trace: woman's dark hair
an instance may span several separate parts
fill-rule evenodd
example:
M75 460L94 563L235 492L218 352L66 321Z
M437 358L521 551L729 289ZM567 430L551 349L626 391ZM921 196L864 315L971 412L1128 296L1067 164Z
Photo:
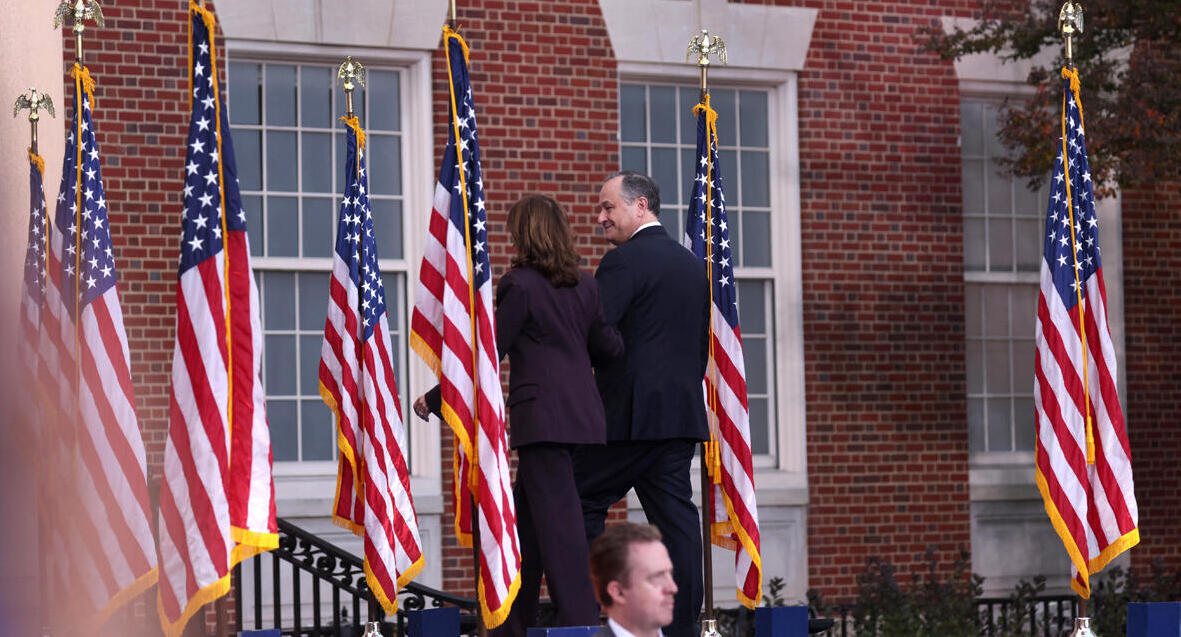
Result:
M508 215L507 228L518 254L511 260L514 267L526 265L537 270L545 276L555 288L577 285L581 277L580 258L574 247L573 233L562 207L552 198L541 195L527 195L514 204Z

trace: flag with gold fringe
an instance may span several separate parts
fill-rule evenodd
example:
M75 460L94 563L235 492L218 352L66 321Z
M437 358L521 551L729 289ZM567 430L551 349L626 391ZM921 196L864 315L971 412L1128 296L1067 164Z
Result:
M480 532L479 595L485 625L491 628L503 623L520 586L520 552L508 462L503 399L495 337L491 269L487 247L487 227L474 103L467 70L468 47L461 37L449 28L443 29L450 94L448 140L441 163L413 313L411 345L436 374L440 385L443 418L457 437L453 464L455 532L462 545L471 547L473 531Z
M1116 386L1117 361L1107 322L1106 295L1099 246L1098 220L1084 137L1084 122L1077 69L1064 69L1059 143L1047 211L1036 325L1034 397L1037 423L1035 478L1049 516L1072 561L1072 587L1083 599L1090 596L1089 576L1139 542L1138 511L1134 493L1130 448Z

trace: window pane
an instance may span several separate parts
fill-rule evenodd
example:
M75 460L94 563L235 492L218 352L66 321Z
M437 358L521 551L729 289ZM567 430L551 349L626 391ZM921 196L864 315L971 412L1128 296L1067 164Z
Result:
M983 371L984 367L983 342L970 340L966 342L965 371L966 377L967 393L978 395L984 393Z
M682 240L684 233L684 223L685 209L678 206L665 207L662 202L661 211L658 219L668 233L670 237L679 242Z
M620 90L620 113L621 141L645 141L647 137L645 88L641 85L635 85L623 84Z
M370 172L369 187L371 192L377 194L401 194L401 139L395 136L369 134L366 139L368 163Z
M984 151L983 135L982 104L973 102L962 102L961 107L961 151L963 155L980 156Z
M1033 339L1035 332L1034 324L1036 315L1036 304L1038 296L1038 288L1033 285L1016 285L1011 287L1011 316L1012 326L1011 333L1017 339Z
M303 127L332 128L332 105L333 77L331 69L327 67L320 67L306 66L301 68L301 115L300 119Z
M280 330L295 329L295 274L287 272L267 272L263 275L262 284L264 326L266 330Z
M291 400L267 400L267 416L271 438L273 461L299 461L298 446L299 441L296 402Z
M990 163L990 172L988 176L987 197L987 203L988 213L991 218L1000 215L1012 215L1012 178L1005 174L1005 168L995 160Z
M326 133L302 133L302 188L302 192L333 193L332 179L335 168L332 163L331 133Z
M985 136L985 140L987 148L987 154L992 157L1007 157L1010 153L1004 146L999 136L1001 128L1000 107L993 104L984 104L983 109L984 121L987 132Z
M971 452L983 452L987 451L985 443L984 411L983 400L979 398L969 398L967 402L967 419L969 438L969 448Z
M680 140L681 144L692 145L695 149L697 138L697 118L692 111L693 107L699 103L699 89L695 88L681 87L678 92L680 100L678 110L680 118Z
M267 197L267 256L299 256L298 230L299 226L298 213L298 200L293 197Z
M964 253L965 269L969 271L984 271L986 266L985 259L985 243L984 220L976 218L967 218L964 222L965 227L964 236Z
M376 237L378 254L379 258L388 259L400 259L404 257L402 231L403 223L402 205L400 201L387 199L371 199L370 206L373 216L374 232Z
M275 396L292 396L297 394L296 371L297 371L296 340L294 335L280 335L268 334L265 339L265 385L268 395Z
M1044 248L1042 238L1042 224L1039 220L1027 219L1016 219L1015 223L1016 253L1016 267L1018 271L1030 272L1039 270Z
M334 226L337 216L335 200L327 197L305 197L303 200L301 241L303 257L331 257L334 246L333 241Z
M242 198L243 206L247 215L247 228L251 254L256 257L263 256L263 238L265 234L263 219L263 208L261 196L245 195Z
M760 91L741 91L739 95L740 107L740 124L741 130L740 139L742 146L757 146L764 147L768 146L768 136L767 93Z
M681 198L680 193L681 189L678 178L677 161L677 150L668 148L652 148L652 167L651 176L659 186L662 204L667 203L671 205L679 205Z
M985 341L986 369L985 380L988 394L1006 394L1011 392L1010 355L1010 341Z
M982 290L984 307L988 309L984 325L984 335L993 338L1006 338L1010 336L1009 321L1009 288L1001 285L982 285Z
M969 283L965 285L965 334L970 338L979 336L983 333L982 320L981 285Z
M242 190L260 190L262 186L262 161L261 134L258 130L245 129L233 131L234 156L238 173L239 185Z
M319 399L301 401L302 422L301 427L302 449L302 460L306 461L321 460L332 460L334 456L335 424L330 409Z
M962 167L962 191L963 209L966 214L983 214L985 209L984 188L986 183L985 168L986 164L984 160L973 159L964 161Z
M746 366L748 392L752 394L765 394L768 390L767 365L767 341L766 337L744 338L743 343L743 353Z
M267 176L266 189L272 192L279 191L294 192L298 190L297 177L298 158L296 144L296 136L295 132L268 131L266 138L267 144Z
M1018 340L1012 343L1012 352L1013 385L1012 390L1014 394L1032 394L1034 365L1034 340Z
M987 399L986 406L987 410L988 450L994 452L1006 452L1012 450L1012 438L1011 425L1012 421L1011 410L1011 400L1007 398Z
M770 282L741 280L737 282L738 302L738 308L742 333L745 335L766 333L766 301L764 295L765 286Z
M296 122L296 75L295 66L268 64L266 68L266 124L272 126L294 126Z
M770 425L768 403L768 398L754 398L749 400L748 404L750 423L751 446L753 454L771 454L769 435Z
M645 148L641 147L623 147L621 150L621 170L631 170L645 174L648 172L647 163L647 154Z
M771 257L771 240L770 213L747 211L742 213L742 264L746 266L759 267L768 267L772 266Z
M770 203L769 172L769 153L764 151L742 151L741 198L741 206L769 207ZM731 172L736 169L733 164L723 164L723 175L727 174L727 169ZM726 199L732 202L733 198L731 196ZM734 183L732 179L729 183Z
M235 124L261 124L261 114L260 110L261 98L261 68L260 64L234 62L229 64L229 107L231 119Z
M989 254L989 265L988 270L994 272L1014 272L1014 248L1013 223L1010 217L1000 219L990 218L988 222L988 235L987 239Z
M1025 451L1032 451L1034 447L1036 434L1035 423L1035 406L1032 398L1015 398L1014 403L1014 421L1015 435L1014 446L1016 450Z
M299 336L300 392L303 396L317 396L319 392L319 377L318 372L321 355L321 347L323 339L322 334L306 335ZM315 324L305 324L303 329L315 329ZM305 430L308 424L305 420L304 424ZM301 289L301 296L306 291ZM321 328L324 321L321 320Z
M400 130L400 95L399 74L391 71L373 71L368 74L368 84L366 88L370 105L370 128L376 130L383 130L396 131Z
M327 272L304 272L299 274L299 329L303 331L314 331L318 334L324 327L327 312L330 276ZM313 393L317 393L319 389L313 389ZM318 345L315 351L319 351Z
M651 132L649 141L659 143L676 143L676 88L665 86L649 86L649 120L651 124Z

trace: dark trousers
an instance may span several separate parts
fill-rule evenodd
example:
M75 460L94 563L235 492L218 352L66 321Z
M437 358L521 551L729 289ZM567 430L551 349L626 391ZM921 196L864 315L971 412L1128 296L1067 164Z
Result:
M517 448L518 462L514 490L518 531L522 555L522 584L506 622L490 632L495 637L525 637L528 628L535 624L539 600L541 577L544 573L550 597L556 607L558 626L587 626L599 624L599 616L589 572L589 554L587 541L582 529L582 514L575 482L570 445L539 443Z
M672 440L610 443L604 447L588 446L578 449L575 455L575 479L578 485L584 523L588 544L602 533L608 508L634 488L648 520L660 530L674 568L674 580L677 586L673 623L663 631L667 637L698 637L697 621L704 598L701 527L697 508L692 499L690 464L698 444L690 440Z

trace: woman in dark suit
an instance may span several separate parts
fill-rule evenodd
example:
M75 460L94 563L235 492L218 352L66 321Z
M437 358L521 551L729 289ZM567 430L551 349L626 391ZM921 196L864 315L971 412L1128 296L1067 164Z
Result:
M571 456L574 445L606 443L604 410L592 371L592 358L598 364L622 354L624 342L616 330L604 323L596 280L581 270L570 226L560 204L547 196L529 195L517 202L509 212L507 224L516 253L509 271L500 278L496 293L497 346L500 356L509 356L511 369L507 403L511 447L517 451L518 461L514 492L518 529L522 552L522 585L507 621L492 634L523 636L536 619L542 571L561 626L598 625L599 617L588 569L588 551ZM439 409L439 395L437 387L415 401L414 409L421 418Z

